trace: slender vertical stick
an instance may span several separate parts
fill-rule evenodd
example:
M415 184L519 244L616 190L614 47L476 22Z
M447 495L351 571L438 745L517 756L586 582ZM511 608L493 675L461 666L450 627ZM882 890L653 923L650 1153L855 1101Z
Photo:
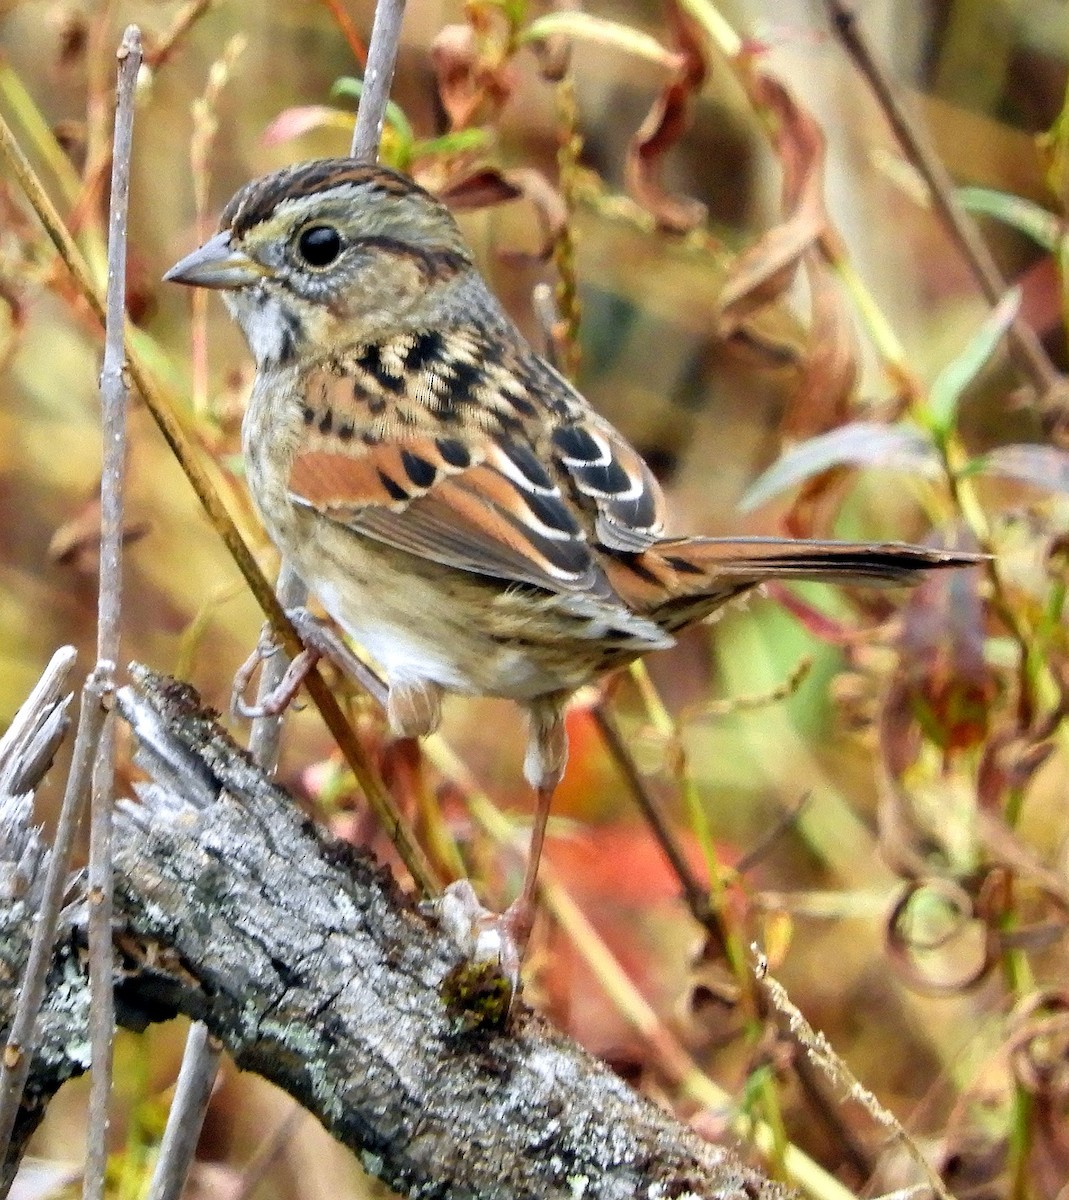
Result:
M352 157L367 163L374 163L377 159L386 110L394 72L406 0L377 0L368 53L368 60L351 149Z
M199 1023L193 1025L187 1039L175 1094L148 1195L148 1200L178 1200L192 1165L214 1083L221 1061L221 1047L211 1038L205 1026ZM395 64L404 0L378 0L363 91L359 106L352 148L352 156L372 164L376 159ZM253 723L249 744L251 754L265 770L272 773L277 765L282 717L262 716ZM287 561L283 561L277 584L277 598L284 611L305 603L308 589ZM288 659L281 649L264 664L257 696L262 700L271 693L283 679Z
M118 655L121 608L122 540L128 387L124 353L126 234L135 85L142 58L140 33L136 26L129 26L118 51L118 80L112 166L104 359L101 377L103 460L101 488L101 538L96 671L105 690L112 691ZM114 1005L112 985L112 817L114 778L114 716L107 715L98 744L92 779L90 859L88 877L92 1073L83 1197L87 1200L103 1200L107 1152L108 1108L111 1084L114 1029Z

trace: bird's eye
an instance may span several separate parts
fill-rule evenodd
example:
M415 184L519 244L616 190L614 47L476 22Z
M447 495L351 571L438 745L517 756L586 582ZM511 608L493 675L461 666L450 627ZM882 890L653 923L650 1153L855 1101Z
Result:
M326 267L338 257L342 248L342 239L337 229L329 225L314 225L307 228L300 234L297 245L299 253L308 265L319 268Z

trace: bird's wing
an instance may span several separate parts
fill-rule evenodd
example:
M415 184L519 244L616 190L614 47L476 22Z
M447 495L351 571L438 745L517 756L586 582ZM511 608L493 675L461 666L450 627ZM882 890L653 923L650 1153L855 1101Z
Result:
M565 592L587 592L617 603L601 566L599 551L640 551L655 542L661 529L659 488L639 455L551 368L502 331L469 330L406 335L357 349L306 374L301 385L304 421L288 484L292 499L356 531L427 559L457 568Z
M395 345L308 374L302 384L303 426L289 476L289 490L294 501L358 532L424 558L459 569L535 585L555 591L611 594L583 528L552 472L539 461L521 425L485 420L486 410L473 403L467 411L456 405L455 381L405 366Z

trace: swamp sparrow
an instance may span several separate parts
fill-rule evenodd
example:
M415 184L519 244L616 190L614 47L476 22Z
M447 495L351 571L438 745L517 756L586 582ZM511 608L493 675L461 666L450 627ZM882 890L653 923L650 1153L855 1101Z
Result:
M369 653L385 674L388 723L398 736L426 735L438 726L443 692L507 697L526 708L532 726L523 770L539 796L526 875L520 896L493 927L514 964L529 932L537 866L550 800L567 762L564 708L576 689L647 652L672 645L675 633L768 579L819 580L853 584L910 584L927 569L975 562L971 555L894 543L858 544L777 539L666 538L661 490L641 456L524 338L487 288L447 207L400 173L348 159L327 159L293 166L247 184L225 207L218 234L170 269L167 280L221 290L256 359L257 375L242 429L249 488L269 534L333 619Z

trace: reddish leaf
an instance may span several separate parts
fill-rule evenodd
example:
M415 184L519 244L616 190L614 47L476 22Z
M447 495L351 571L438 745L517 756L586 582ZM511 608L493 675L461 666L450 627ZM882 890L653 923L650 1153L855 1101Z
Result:
M265 129L261 136L263 146L276 146L316 130L327 129L351 131L354 123L354 114L336 108L320 105L308 105L288 108L281 112Z
M553 837L547 843L546 855L571 895L580 902L607 903L611 907L631 905L639 906L678 901L682 892L682 886L649 829L644 825L602 825L578 829L568 837ZM693 836L682 835L683 848L695 878L704 879L707 873L700 847ZM626 872L619 871L622 862L628 863Z
M681 63L676 72L666 85L629 144L625 165L625 179L627 190L637 202L654 215L660 228L674 232L686 232L698 225L705 218L705 206L690 198L669 195L658 178L663 157L689 127L691 99L701 87L706 71L701 38L692 20L679 3L668 4L668 13Z
M794 616L811 636L829 644L840 646L849 645L859 638L859 630L855 627L848 625L807 602L795 591L778 581L771 581L764 586L768 596Z

